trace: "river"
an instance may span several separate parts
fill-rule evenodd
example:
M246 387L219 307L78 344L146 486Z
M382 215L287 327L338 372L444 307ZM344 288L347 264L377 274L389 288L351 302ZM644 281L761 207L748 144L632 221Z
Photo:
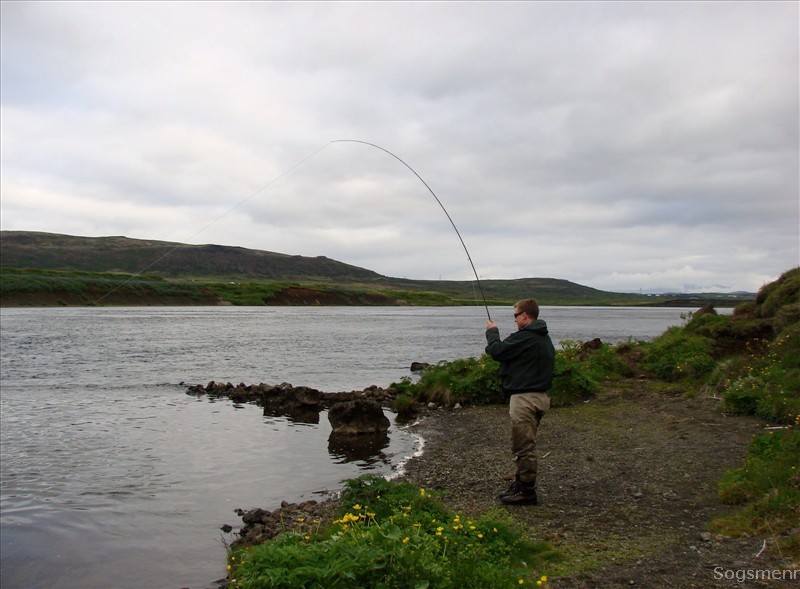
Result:
M327 446L330 426L324 414L316 425L267 416L258 407L187 395L184 383L231 382L305 385L328 392L359 390L374 384L384 387L408 375L411 361L436 362L482 354L486 313L482 307L141 307L0 309L0 583L4 589L171 589L206 586L225 573L224 524L240 527L235 508L275 508L281 500L315 499L344 479L368 472L391 476L418 447L419 441L392 421L388 443L371 456L347 456ZM693 309L653 308L543 307L540 318L548 322L554 342L600 338L607 343L651 339L673 325L680 325ZM511 307L489 309L504 337L514 328Z

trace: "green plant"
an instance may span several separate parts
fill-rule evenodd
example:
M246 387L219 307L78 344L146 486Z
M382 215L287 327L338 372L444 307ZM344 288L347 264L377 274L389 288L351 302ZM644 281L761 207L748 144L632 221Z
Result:
M763 287L757 295L756 300L758 307L758 315L764 317L774 317L780 310L786 306L796 304L800 301L800 268L795 268L784 273L775 281Z
M413 396L407 393L402 393L394 399L392 406L393 410L401 417L406 417L414 413L415 403Z
M723 503L743 506L732 515L718 518L711 523L711 530L735 536L752 533L765 533L773 535L777 542L784 544L785 556L800 557L800 545L780 535L800 525L800 430L789 428L756 436L751 443L743 466L726 472L718 486L718 495ZM795 418L800 426L800 414Z
M572 356L569 352L565 353L557 352L555 360L553 384L550 393L553 406L564 406L594 396L599 389L598 383L592 378L579 358Z
M631 375L631 367L623 360L623 354L628 353L635 344L628 342L614 346L602 343L597 347L587 347L584 343L574 340L565 340L560 342L560 349L558 353L571 360L576 360L580 362L588 377L596 381L619 378Z
M457 403L475 405L484 405L503 401L502 387L498 374L499 364L486 355L477 358L472 358L444 361L427 367L423 370L417 383L413 383L408 379L404 379L399 383L393 383L392 386L415 397L420 402L433 402L453 407Z
M402 589L512 587L526 582L543 584L547 581L537 570L560 557L546 542L531 543L511 527L510 523L498 517L465 518L448 510L429 492L406 483L393 483L371 474L346 482L342 497L340 517L317 533L284 532L276 540L229 554L231 586L242 589L290 588L373 587Z
M424 369L415 384L408 377L391 385L403 393L411 395L420 402L433 402L449 406L459 403L463 405L483 405L506 402L498 372L500 364L486 354L477 359L472 358L441 362ZM581 359L574 351L574 346L568 346L566 350L556 350L553 385L549 393L555 406L564 406L595 395L599 389L594 373L600 378L616 374L615 370L629 370L626 365L616 359L609 361L612 352L602 352L588 355L594 362Z
M710 374L716 365L716 361L710 353L712 341L706 337L692 333L685 329L677 326L669 329L663 334L654 340L646 347L643 365L646 369L654 373L658 378L669 381L673 381L685 379L698 380Z
M754 415L777 422L791 423L795 415L800 414L800 323L788 327L776 338L770 342L756 340L748 342L746 354L724 365L730 368L721 386L721 402L723 409L739 414Z
M762 380L754 376L745 376L745 377L734 380L724 392L721 398L722 402L721 404L723 409L732 413L742 415L753 415L756 413L764 384Z

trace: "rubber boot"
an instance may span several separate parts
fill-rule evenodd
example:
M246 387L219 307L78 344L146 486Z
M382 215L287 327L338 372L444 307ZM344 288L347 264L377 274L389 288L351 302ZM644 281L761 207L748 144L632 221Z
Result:
M535 484L527 484L520 482L518 488L514 493L506 495L501 498L501 503L505 505L538 505L538 500L535 487Z
M504 497L516 494L521 488L522 484L519 479L519 475L517 474L514 479L506 490L499 493L497 496L498 499L503 499Z

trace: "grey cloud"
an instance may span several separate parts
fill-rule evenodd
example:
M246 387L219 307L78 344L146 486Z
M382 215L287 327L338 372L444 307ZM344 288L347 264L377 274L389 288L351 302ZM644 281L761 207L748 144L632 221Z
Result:
M342 138L364 139L391 149L419 171L448 208L486 277L555 276L613 289L708 283L755 289L762 277L798 263L798 5L776 3L52 3L2 3L2 228L69 230L76 233L141 231L136 237L177 239L175 226L189 233L224 213L226 217L197 239L309 255L326 255L385 273L427 278L469 276L469 268L446 219L420 183L396 161L368 147L327 142ZM44 208L36 215L27 214L26 193ZM124 224L112 211L117 208L127 211Z

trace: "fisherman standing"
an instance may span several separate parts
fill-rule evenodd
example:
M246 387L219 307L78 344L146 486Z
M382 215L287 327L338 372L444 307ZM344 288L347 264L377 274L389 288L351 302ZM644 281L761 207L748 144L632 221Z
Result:
M539 307L534 299L523 299L514 306L514 319L518 330L504 340L500 339L498 326L490 319L486 323L487 354L500 363L500 375L505 395L510 396L509 409L511 424L511 449L514 454L517 468L515 478L507 490L499 495L502 503L508 505L537 505L536 484L537 474L536 435L541 419L550 406L550 398L547 392L551 387L553 376L555 352L545 321L538 319Z

